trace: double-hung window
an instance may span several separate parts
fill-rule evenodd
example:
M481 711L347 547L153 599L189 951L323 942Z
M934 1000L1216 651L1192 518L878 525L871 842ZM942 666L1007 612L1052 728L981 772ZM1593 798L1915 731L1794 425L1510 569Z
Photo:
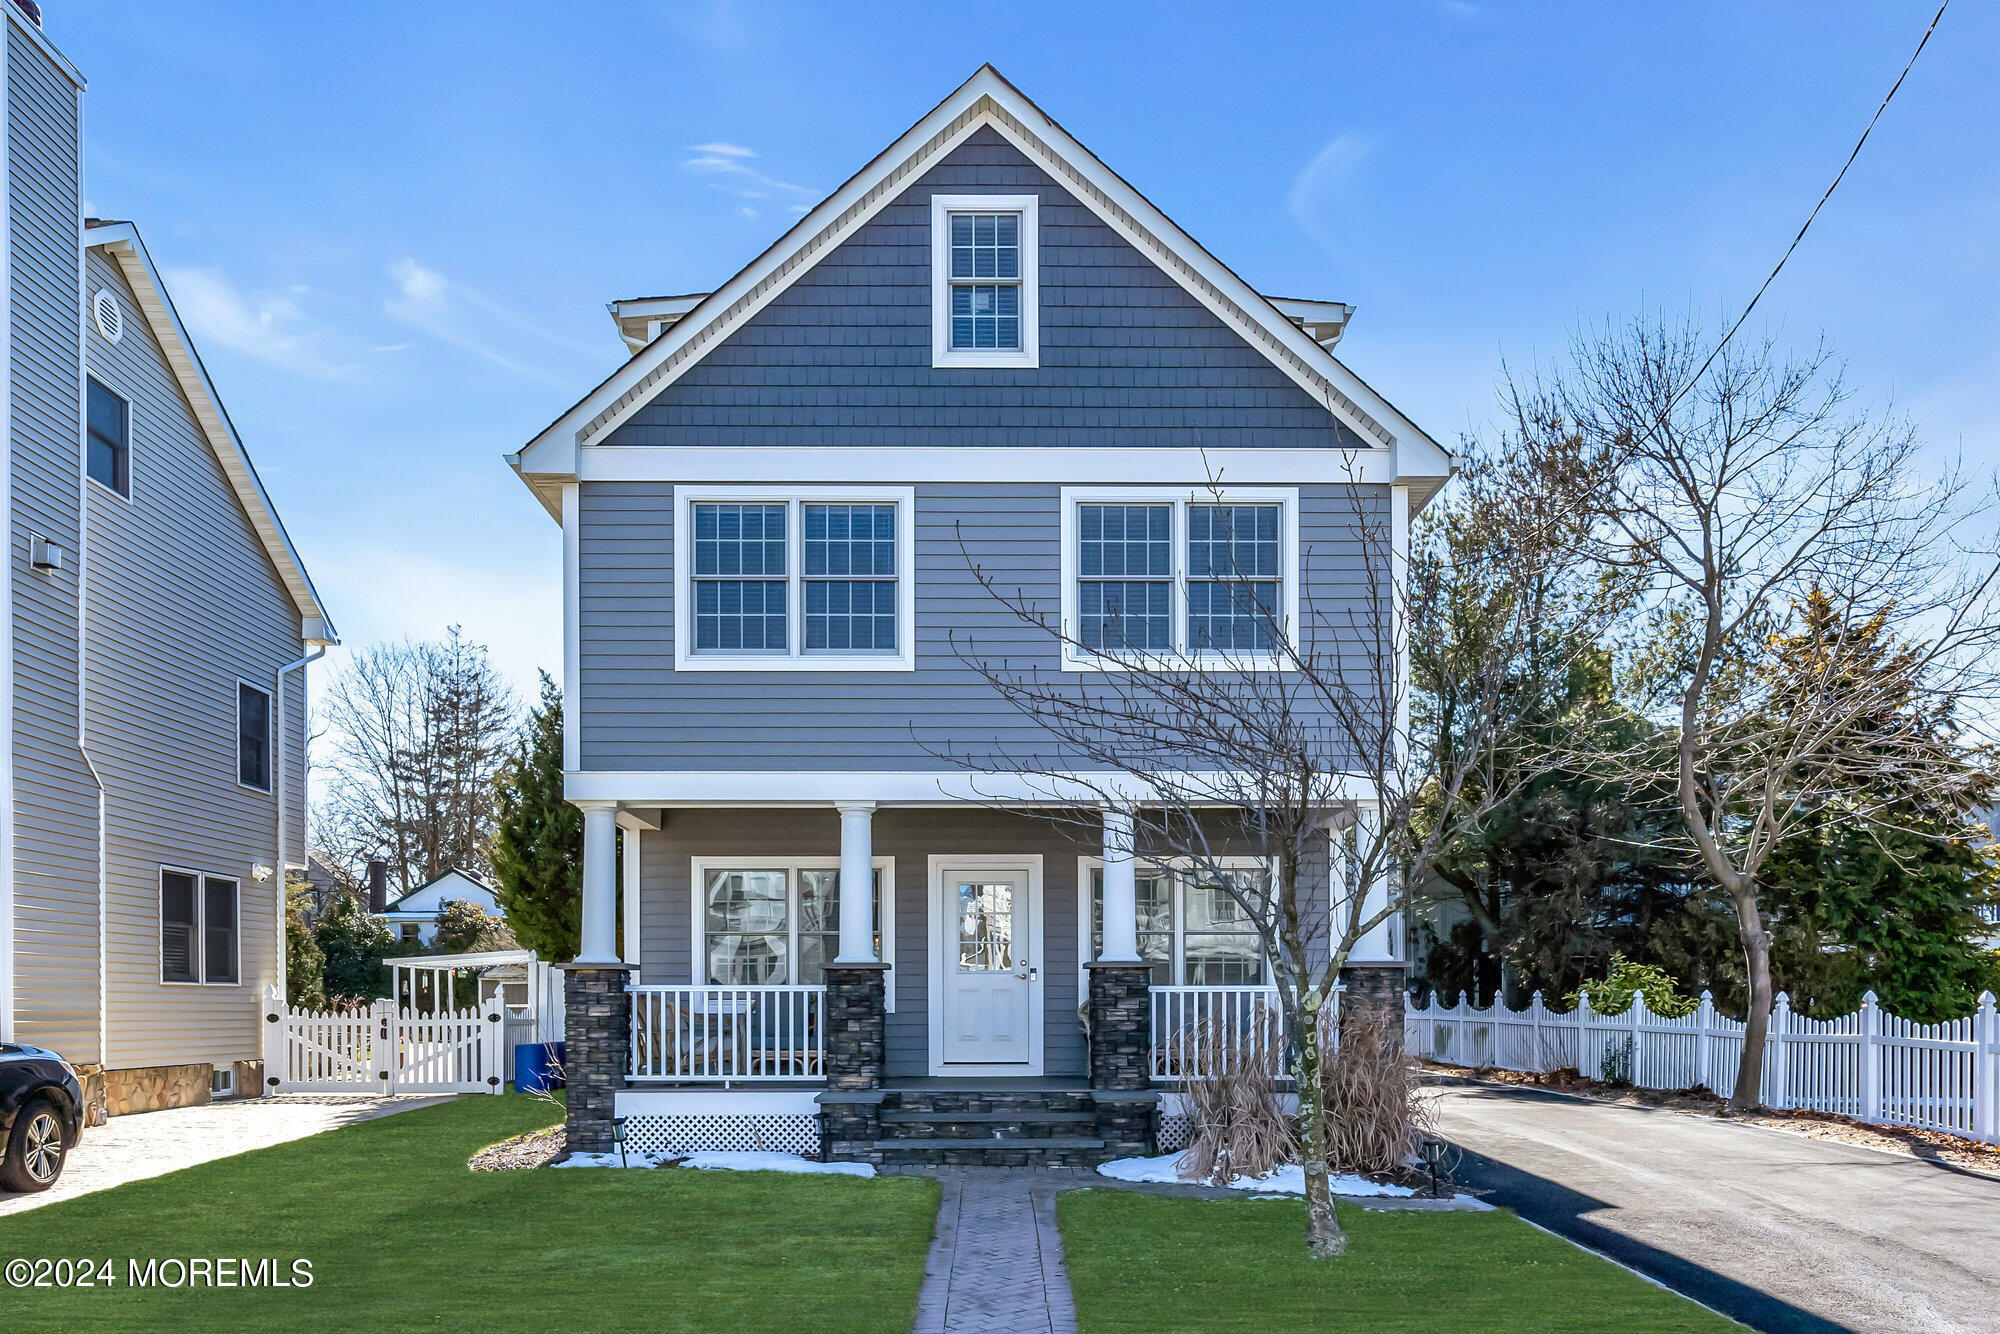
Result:
M237 688L238 783L243 786L266 792L271 791L272 779L274 727L271 693L239 681Z
M837 957L840 889L838 858L775 860L722 859L694 861L694 883L700 887L696 925L698 981L711 985L783 985L823 983L825 965ZM874 944L878 959L893 961L893 860L886 857L875 859L873 893Z
M914 667L913 490L909 488L682 488L676 561L676 667L681 670L908 670Z
M163 868L160 874L161 980L165 983L231 985L239 982L239 884L236 880Z
M1064 666L1072 670L1111 669L1137 661L1220 668L1276 665L1298 622L1298 491L1284 488L1237 488L1188 492L1071 488L1064 491L1062 527Z
M1038 365L1037 195L932 196L934 366L1031 367Z
M126 400L94 378L87 379L87 446L86 471L89 478L121 496L130 497L130 410Z
M1167 869L1136 867L1138 945L1141 959L1150 965L1153 985L1230 986L1265 986L1270 979L1259 934L1236 898L1210 875L1201 875L1190 869ZM1096 959L1102 951L1103 873L1100 861L1086 860L1082 873L1090 895L1089 932L1084 959ZM1251 858L1239 866L1223 868L1223 875L1245 887L1268 873Z

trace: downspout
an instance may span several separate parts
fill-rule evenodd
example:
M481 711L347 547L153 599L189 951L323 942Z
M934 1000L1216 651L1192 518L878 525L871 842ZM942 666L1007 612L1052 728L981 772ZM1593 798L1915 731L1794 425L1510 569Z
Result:
M275 791L277 795L275 872L278 884L275 908L275 969L280 1003L288 999L287 950L288 866L287 862L289 789L287 772L288 726L285 686L287 676L324 657L332 640L305 640L315 646L312 652L277 669L274 705L276 734ZM309 719L302 715L302 751L310 744Z

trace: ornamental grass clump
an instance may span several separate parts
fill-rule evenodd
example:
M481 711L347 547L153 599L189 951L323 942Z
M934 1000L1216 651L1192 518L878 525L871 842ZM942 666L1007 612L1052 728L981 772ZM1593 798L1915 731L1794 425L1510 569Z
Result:
M1190 1144L1177 1162L1177 1174L1184 1179L1223 1187L1239 1176L1260 1177L1297 1160L1298 1142L1295 1124L1284 1112L1279 1085L1284 1072L1285 1050L1277 1012L1258 1007L1242 1026L1219 1026L1204 1020L1181 1032L1172 1040L1172 1058L1195 1123Z
M1432 1100L1421 1092L1419 1061L1406 1051L1402 1017L1376 1009L1356 1007L1341 1018L1337 1043L1323 1042L1333 1053L1322 1075L1329 1171L1376 1176L1399 1171L1415 1157L1420 1142L1431 1132L1434 1118Z

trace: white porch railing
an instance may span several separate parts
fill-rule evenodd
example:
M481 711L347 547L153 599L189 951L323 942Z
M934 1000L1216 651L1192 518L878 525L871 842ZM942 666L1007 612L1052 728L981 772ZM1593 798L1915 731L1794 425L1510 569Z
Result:
M1285 1020L1274 986L1153 986L1151 990L1150 1070L1153 1081L1172 1081L1207 1077L1204 1073L1227 1067L1233 1052L1260 1038L1266 1050L1284 1051L1288 1042Z
M2000 1018L1991 995L1984 995L1975 1014L1934 1025L1917 1024L1882 1011L1871 991L1855 1014L1819 1021L1795 1014L1781 993L1770 1016L1760 1099L1768 1107L1831 1112L1870 1122L1920 1127L2000 1143ZM1434 994L1425 1008L1406 1003L1405 1039L1410 1052L1444 1064L1540 1073L1569 1067L1591 1078L1617 1078L1639 1087L1678 1090L1697 1086L1725 1093L1733 1084L1743 1042L1744 1022L1717 1014L1706 992L1695 1012L1677 1019L1651 1013L1640 996L1624 1013L1601 1015L1584 1002L1571 1012L1550 1011L1537 994L1526 1010L1469 1007L1463 992L1455 1006L1443 1006Z
M821 985L753 986L697 986L647 985L631 987L631 1078L635 1080L709 1082L811 1081L825 1079L825 988Z

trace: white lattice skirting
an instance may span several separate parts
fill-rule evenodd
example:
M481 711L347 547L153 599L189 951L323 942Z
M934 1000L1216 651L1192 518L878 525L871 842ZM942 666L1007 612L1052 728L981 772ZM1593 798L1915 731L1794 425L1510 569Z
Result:
M1188 1147L1193 1137L1194 1119L1192 1115L1173 1112L1163 1112L1159 1118L1156 1143L1158 1152L1162 1154L1177 1152Z
M818 1117L813 1114L778 1114L736 1115L643 1114L626 1117L625 1144L633 1152L669 1153L754 1151L788 1153L817 1159L821 1145Z

